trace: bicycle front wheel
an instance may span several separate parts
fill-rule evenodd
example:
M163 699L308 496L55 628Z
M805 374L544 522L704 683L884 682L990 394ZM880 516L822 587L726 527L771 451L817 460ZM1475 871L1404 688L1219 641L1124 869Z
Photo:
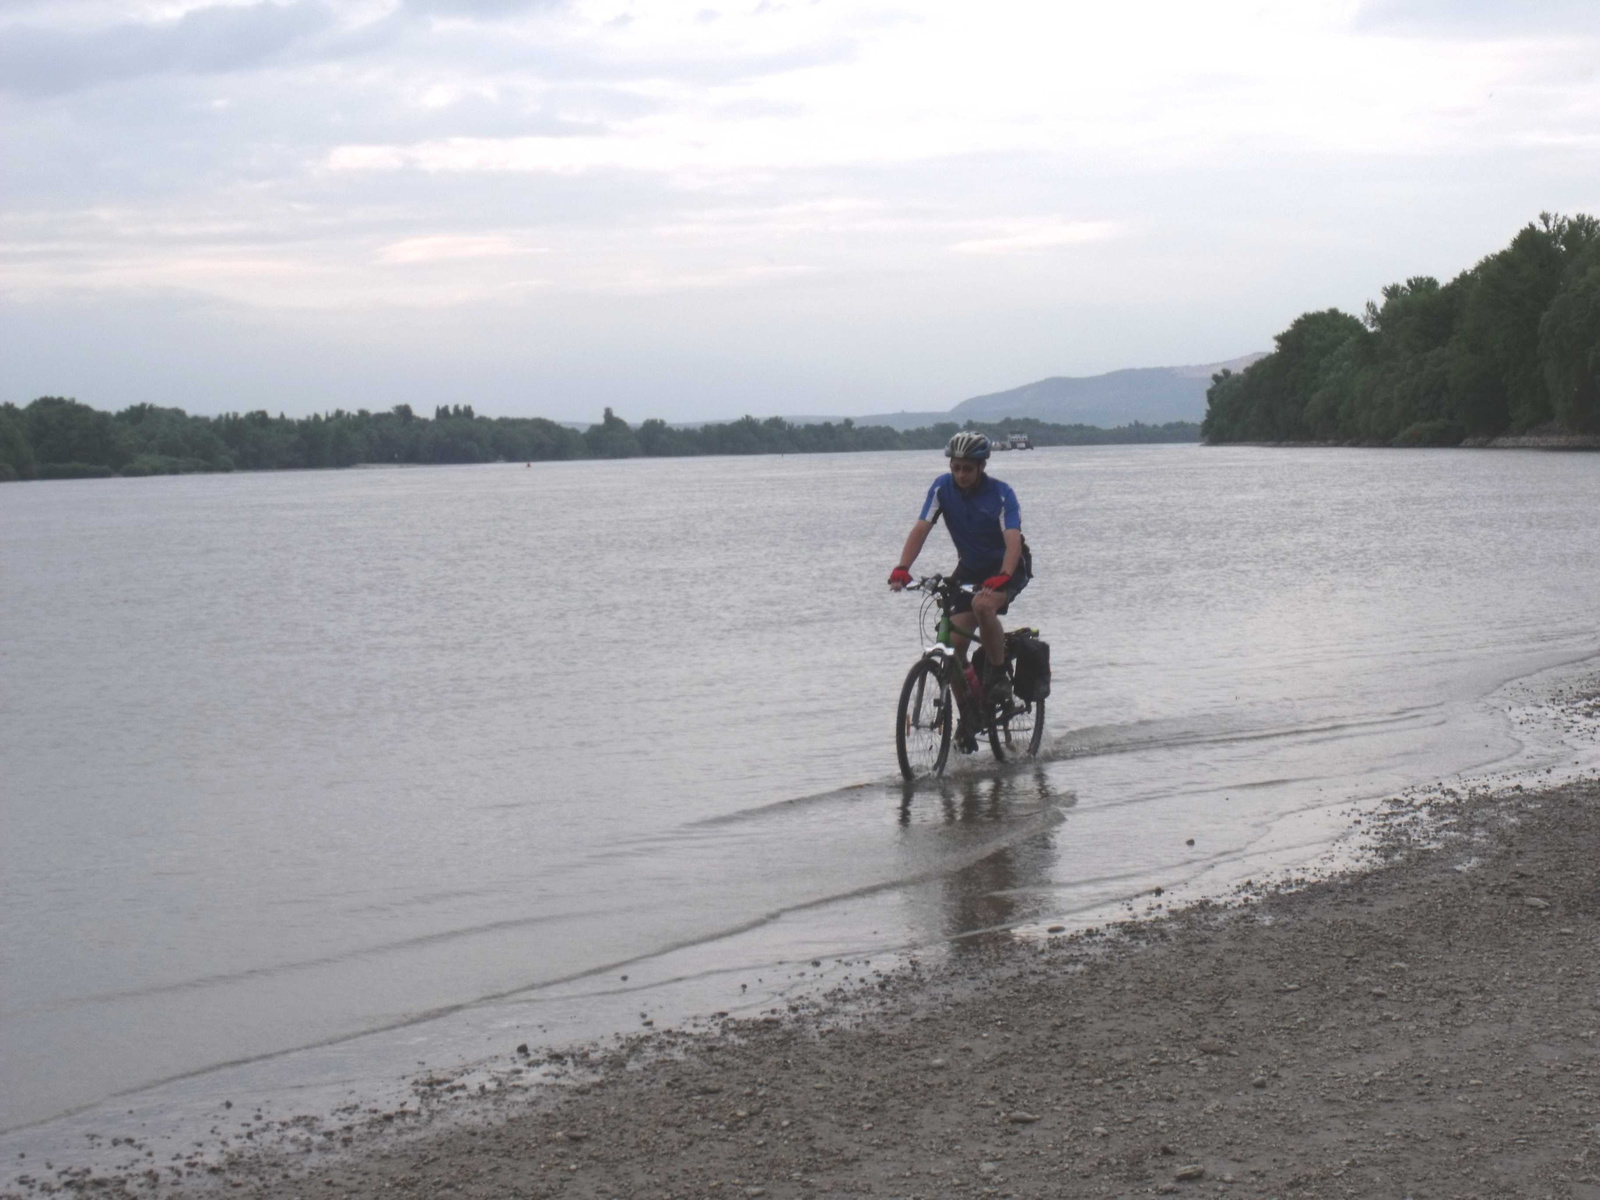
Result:
M936 662L924 657L912 667L904 682L897 707L896 749L902 776L908 780L942 773L947 761L951 741L953 700L949 686Z

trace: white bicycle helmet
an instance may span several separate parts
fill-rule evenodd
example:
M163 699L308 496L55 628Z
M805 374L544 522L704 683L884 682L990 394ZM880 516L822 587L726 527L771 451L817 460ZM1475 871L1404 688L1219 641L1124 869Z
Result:
M945 452L947 458L960 458L978 461L988 460L990 453L990 443L986 436L976 431L964 430L955 434L948 443Z

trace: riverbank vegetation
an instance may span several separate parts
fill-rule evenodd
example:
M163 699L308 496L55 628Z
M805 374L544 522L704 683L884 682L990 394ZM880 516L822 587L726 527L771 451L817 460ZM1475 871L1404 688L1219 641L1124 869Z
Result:
M1382 305L1369 302L1360 318L1334 309L1304 314L1277 336L1275 350L1238 374L1215 375L1202 428L1206 442L1324 442L1402 445L1452 445L1535 431L1577 435L1600 433L1600 222L1591 216L1562 217L1546 213L1517 233L1510 244L1442 286L1434 277L1420 276L1382 288Z
M190 415L181 409L138 404L112 414L63 397L42 397L25 406L0 405L0 480L344 467L360 464L432 464L608 458L797 453L939 448L960 426L953 422L902 432L886 426L860 426L851 421L799 424L775 417L680 428L654 418L633 426L607 409L601 422L582 430L541 418L492 418L475 415L471 406L440 406L430 420L402 404L386 412L342 411L294 419L261 411L212 417ZM1199 425L1181 422L1158 426L1138 424L1112 429L1078 425L1055 425L1029 419L990 424L966 423L997 437L1012 431L1027 432L1036 446L1199 441Z

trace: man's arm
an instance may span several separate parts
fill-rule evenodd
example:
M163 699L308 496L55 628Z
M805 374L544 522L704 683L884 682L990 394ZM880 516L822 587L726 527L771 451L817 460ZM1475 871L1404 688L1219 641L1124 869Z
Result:
M1008 528L1003 531L1003 536L1006 547L999 576L992 577L984 582L983 592L990 593L997 592L1004 584L998 581L1007 580L1014 575L1020 563L1022 548L1022 536L1019 528Z
M1015 575L1021 560L1023 539L1020 529L1014 528L1006 528L1003 533L1006 548L1001 573L1010 576Z
M1001 483L1003 537L1005 548L1000 575L1008 578L1014 576L1021 562L1023 542L1021 530L1020 507L1014 492L1009 486Z
M912 526L904 545L897 569L908 571L919 555L929 534L933 527L933 522L919 518ZM901 590L907 581L891 579L890 586L895 592ZM1020 534L1017 542L1020 549Z

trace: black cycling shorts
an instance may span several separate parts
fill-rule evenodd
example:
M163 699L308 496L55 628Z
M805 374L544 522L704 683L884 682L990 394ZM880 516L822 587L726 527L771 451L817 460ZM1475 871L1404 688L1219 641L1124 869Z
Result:
M1005 615L1010 604L1032 578L1025 558L1002 591L1005 596L1005 600L998 612ZM957 566L951 577L957 584L972 584L981 586L983 582L998 571L974 571L963 564ZM954 594L951 612L957 614L971 611L973 593L959 591Z

